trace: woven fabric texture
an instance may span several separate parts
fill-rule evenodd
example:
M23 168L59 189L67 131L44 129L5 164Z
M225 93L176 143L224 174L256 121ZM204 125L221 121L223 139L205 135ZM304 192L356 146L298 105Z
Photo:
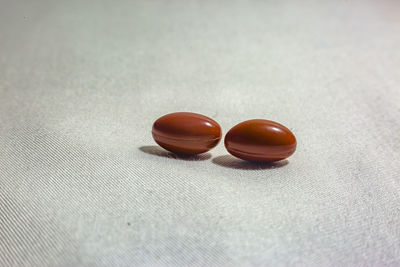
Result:
M312 1L191 1L107 1L0 0L0 266L342 266L400 266L400 1ZM204 114L219 122L225 133L236 124L247 119L262 118L280 122L292 130L299 141L296 153L286 161L269 166L253 165L229 156L222 143L209 152L190 159L181 159L155 145L151 135L151 124L160 116L175 111L189 111Z

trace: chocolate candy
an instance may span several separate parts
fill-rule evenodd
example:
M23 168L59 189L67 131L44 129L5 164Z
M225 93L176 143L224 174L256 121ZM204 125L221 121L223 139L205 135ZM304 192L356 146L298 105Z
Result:
M165 149L178 154L194 155L205 152L216 146L220 141L222 133L219 124L210 118L207 117L200 114L185 112L178 112L165 115L156 120L153 125L152 132L153 137L157 144L158 144Z
M257 119L242 122L235 126L226 134L224 142L228 152L235 156L244 160L259 162L269 162L278 161L287 158L295 152L296 148L296 139L292 132L287 128L279 123L267 120Z

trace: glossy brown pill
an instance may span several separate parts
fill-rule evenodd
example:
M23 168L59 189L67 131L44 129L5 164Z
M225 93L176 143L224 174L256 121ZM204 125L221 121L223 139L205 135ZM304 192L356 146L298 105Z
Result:
M152 132L153 137L157 144L169 151L179 154L193 155L205 152L216 146L220 140L222 133L219 124L210 118L207 117L200 114L185 112L178 112L165 115L156 120L153 125Z
M271 162L285 159L294 153L296 149L296 139L292 132L287 128L279 123L267 120L257 119L245 121L235 126L226 134L224 142L228 152L235 156L244 160L259 162Z

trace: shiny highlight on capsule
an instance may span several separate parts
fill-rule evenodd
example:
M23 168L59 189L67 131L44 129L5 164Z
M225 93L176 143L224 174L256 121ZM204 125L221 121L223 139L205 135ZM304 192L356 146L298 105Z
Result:
M224 142L226 148L230 154L244 160L258 162L272 162L282 160L292 155L296 151L297 142L293 133L286 127L276 122L262 119L255 119L242 122L235 126L226 134Z
M156 143L167 150L177 154L188 155L193 155L206 152L218 144L222 136L221 128L218 123L210 118L200 114L188 112L177 112L162 116L154 122L152 129L152 134Z

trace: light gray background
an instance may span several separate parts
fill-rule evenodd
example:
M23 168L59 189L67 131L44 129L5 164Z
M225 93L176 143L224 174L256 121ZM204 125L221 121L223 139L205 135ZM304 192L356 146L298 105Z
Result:
M212 265L321 266L399 266L400 260L400 1L279 1L18 1L0 0L0 266L57 266ZM267 168L245 163L228 156L222 143L209 153L190 160L179 159L155 146L150 133L153 121L163 114L176 111L191 111L210 116L220 123L225 133L234 125L246 119L263 118L277 121L289 127L298 137L298 150L289 160Z

